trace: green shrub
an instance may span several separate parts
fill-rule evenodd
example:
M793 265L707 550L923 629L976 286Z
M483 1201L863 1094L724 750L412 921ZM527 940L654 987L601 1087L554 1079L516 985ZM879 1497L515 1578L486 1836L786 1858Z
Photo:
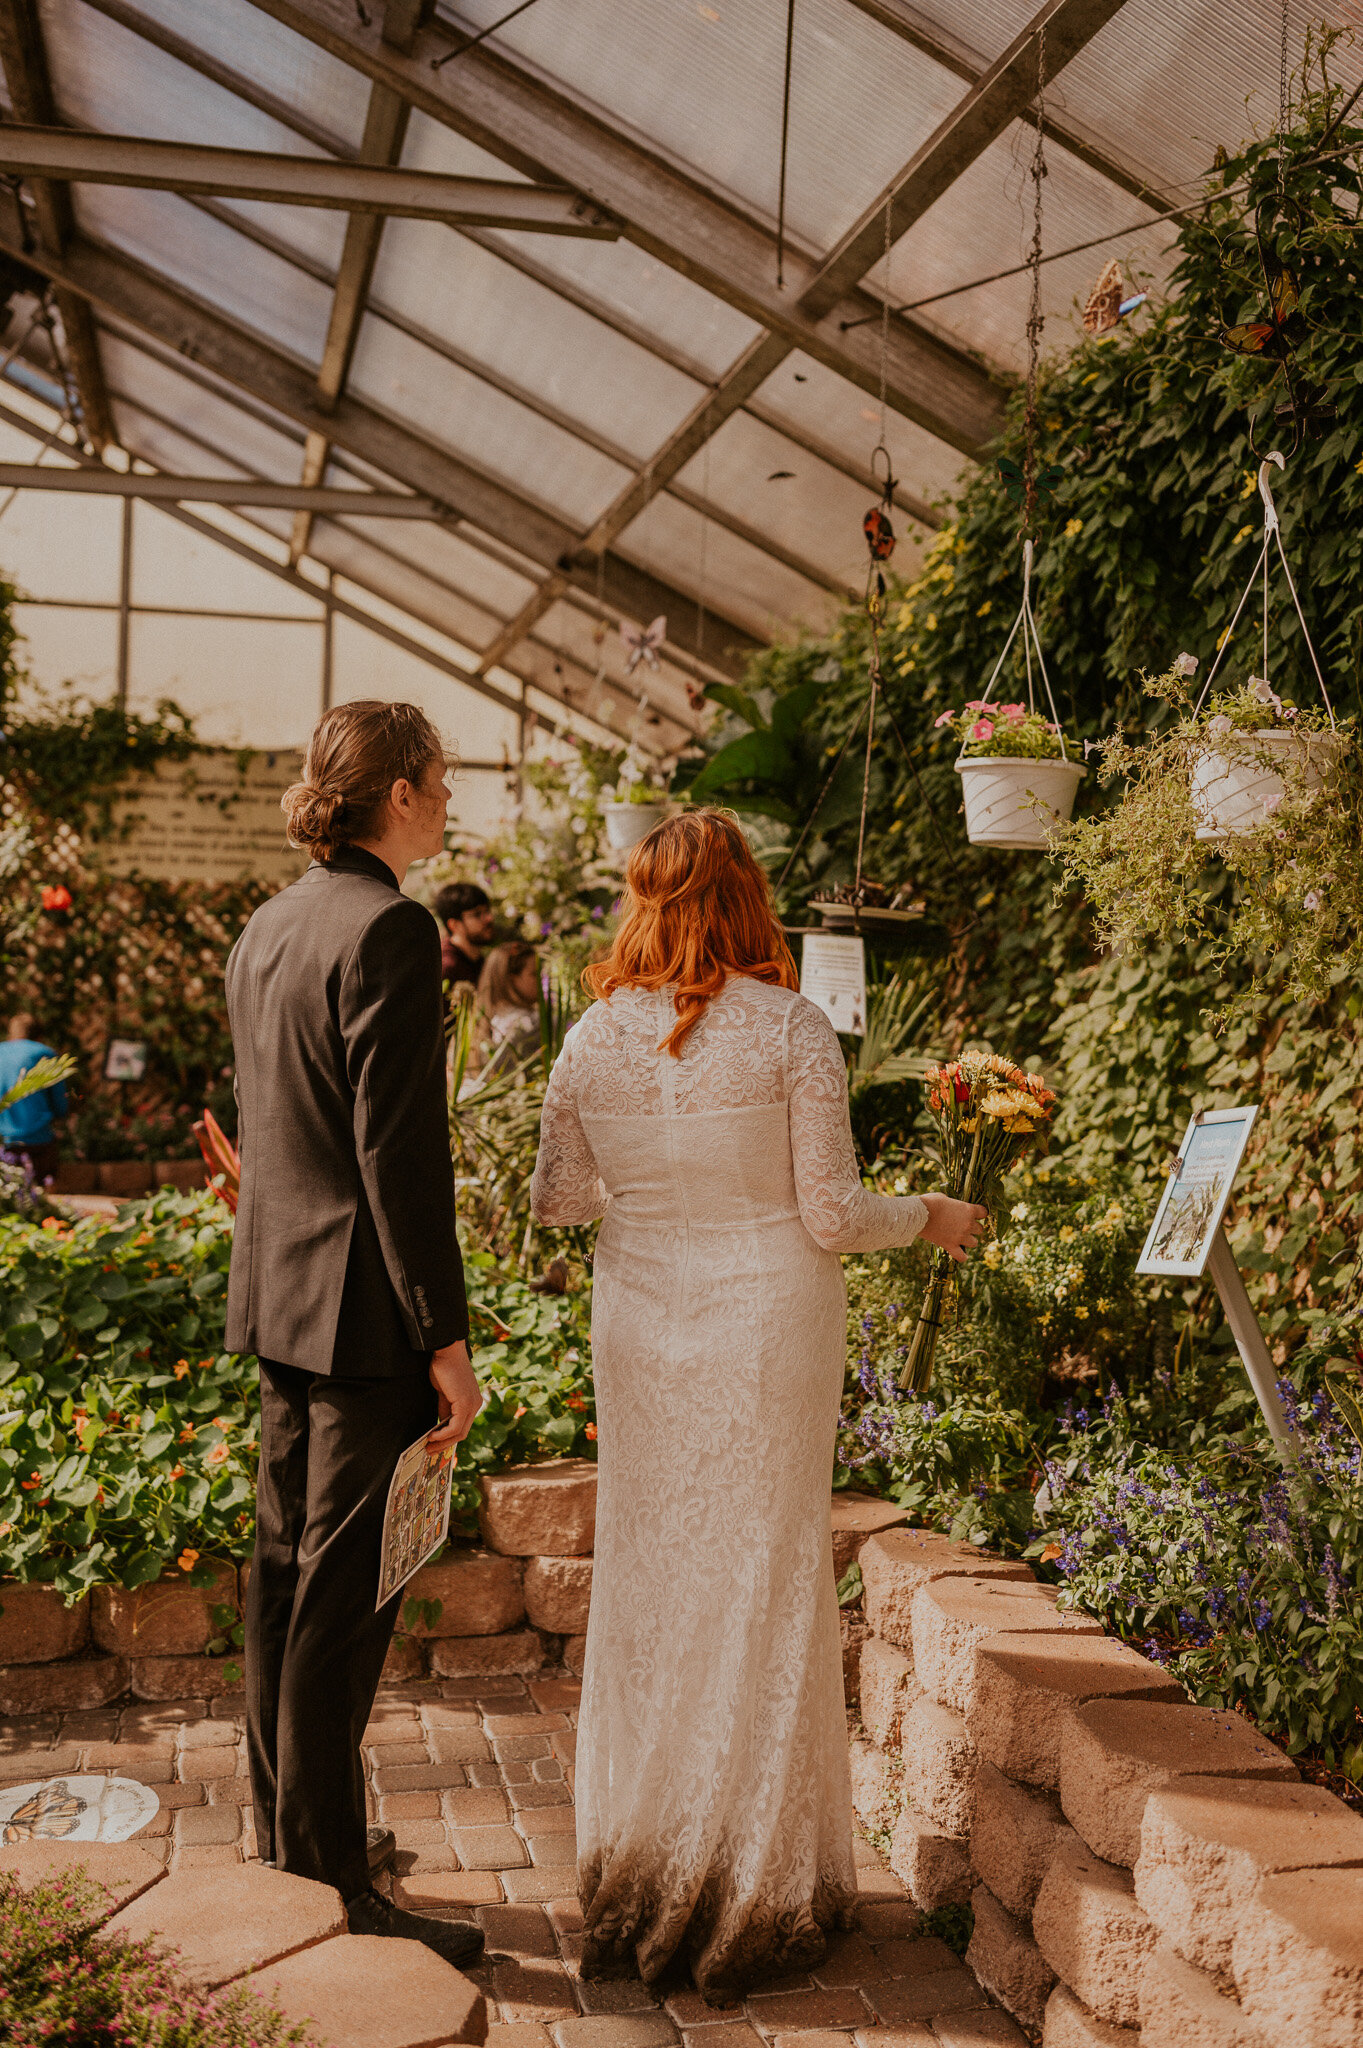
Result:
M174 1961L149 1942L111 1939L99 1931L114 1906L107 1892L80 1868L24 1891L13 1873L0 1873L0 2037L12 2048L187 2048L303 2048L317 2041L310 2028L291 2024L244 1985L207 1995L181 1977Z

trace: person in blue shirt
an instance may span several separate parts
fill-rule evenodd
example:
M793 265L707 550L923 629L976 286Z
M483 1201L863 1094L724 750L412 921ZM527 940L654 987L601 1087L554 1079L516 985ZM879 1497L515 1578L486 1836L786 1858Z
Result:
M0 1141L9 1152L28 1156L35 1181L40 1186L55 1174L60 1151L54 1132L54 1119L66 1116L68 1103L65 1085L58 1083L28 1097L0 1114ZM0 1097L41 1059L54 1056L52 1048L32 1038L33 1018L21 1012L10 1019L7 1039L0 1043Z

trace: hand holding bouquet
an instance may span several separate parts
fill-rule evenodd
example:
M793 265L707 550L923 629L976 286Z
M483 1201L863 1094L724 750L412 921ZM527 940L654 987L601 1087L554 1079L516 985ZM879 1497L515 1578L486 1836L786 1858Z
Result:
M1040 1079L996 1054L967 1052L953 1063L928 1069L928 1106L936 1121L948 1193L958 1199L992 1206L1003 1178L1040 1136L1043 1141L1056 1098ZM902 1388L922 1393L930 1385L946 1285L953 1264L949 1253L938 1249L933 1255L930 1278L901 1379Z

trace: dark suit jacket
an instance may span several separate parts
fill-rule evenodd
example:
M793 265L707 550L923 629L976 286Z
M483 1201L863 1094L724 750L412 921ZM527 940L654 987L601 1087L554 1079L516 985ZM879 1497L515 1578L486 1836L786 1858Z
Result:
M230 1272L226 1340L230 1348L322 1374L385 1377L425 1371L431 1351L467 1336L469 1325L459 1249L445 1099L439 931L428 911L401 893L388 866L364 850L346 847L333 862L319 863L255 912L227 961L226 990L236 1063L242 1177Z

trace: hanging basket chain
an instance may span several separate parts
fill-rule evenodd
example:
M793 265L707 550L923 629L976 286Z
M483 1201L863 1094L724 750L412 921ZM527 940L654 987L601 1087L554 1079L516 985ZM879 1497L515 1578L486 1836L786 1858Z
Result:
M1038 371L1041 336L1044 328L1041 288L1043 182L1047 174L1045 154L1045 73L1046 61L1045 22L1037 30L1037 81L1035 142L1031 170L1033 185L1033 234L1028 259L1032 277L1026 332L1028 352L1025 412L1023 531L1030 534L1036 527L1036 440Z

